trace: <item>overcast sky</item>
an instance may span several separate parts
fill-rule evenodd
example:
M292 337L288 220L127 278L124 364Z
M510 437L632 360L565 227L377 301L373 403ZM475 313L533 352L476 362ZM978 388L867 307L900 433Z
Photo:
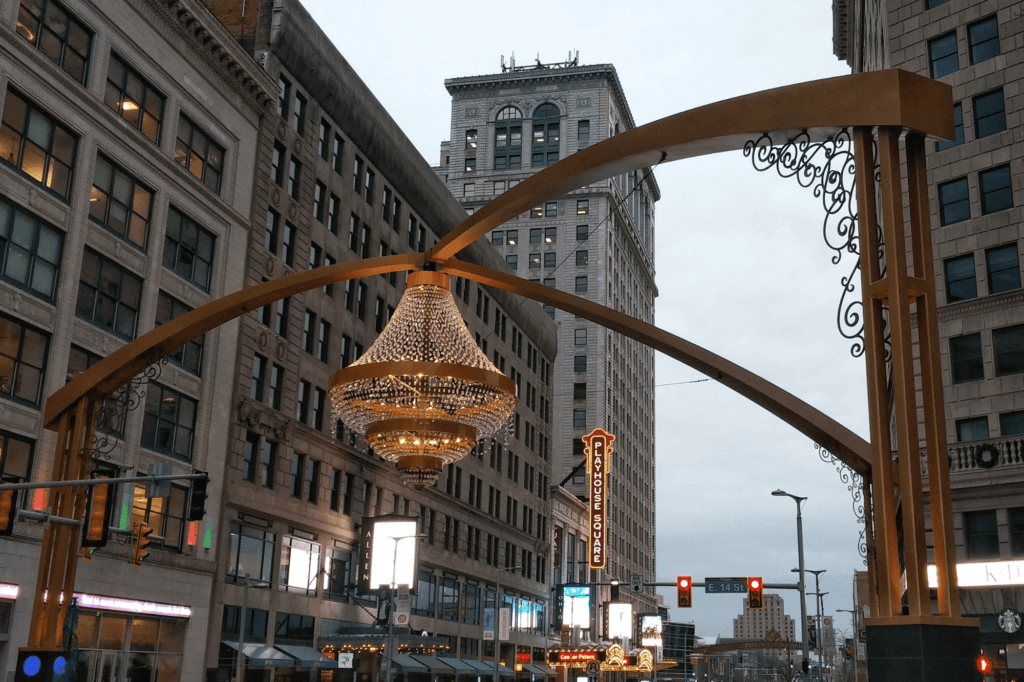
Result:
M741 1L650 0L646 2L522 0L514 3L396 0L340 4L334 0L303 0L310 12L429 162L438 164L440 142L449 137L451 104L443 79L500 72L501 57L515 53L517 63L562 61L578 49L581 64L614 64L637 126L717 100L783 85L850 73L833 55L831 3L824 0ZM655 173L663 198L656 206L657 324L776 383L866 438L867 420L864 359L852 357L835 324L841 277L849 273L849 260L835 267L822 237L823 211L811 192L773 174L756 172L739 152L661 166ZM821 580L826 614L836 616L839 627L849 628L849 615L834 610L852 608L852 572L865 568L857 550L858 530L850 493L833 466L821 462L810 439L713 381L690 383L704 376L661 355L656 364L658 581L670 582L680 574L704 577L761 575L766 582L796 583L796 503L769 495L778 487L809 499L803 505L806 567L827 570ZM693 621L700 637L732 636L732 620L742 609L741 597L694 592L694 609L676 609L674 589L660 588L674 621ZM797 593L783 590L786 613L799 620Z

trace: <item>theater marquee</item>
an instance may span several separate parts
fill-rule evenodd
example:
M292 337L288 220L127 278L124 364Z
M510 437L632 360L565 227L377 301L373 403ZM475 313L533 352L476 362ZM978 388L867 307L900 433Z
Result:
M591 569L603 569L606 565L607 511L607 478L610 467L610 459L615 436L601 428L597 428L582 438L587 459L587 470L590 477L590 500L589 504L590 518L590 528L588 546L588 563Z

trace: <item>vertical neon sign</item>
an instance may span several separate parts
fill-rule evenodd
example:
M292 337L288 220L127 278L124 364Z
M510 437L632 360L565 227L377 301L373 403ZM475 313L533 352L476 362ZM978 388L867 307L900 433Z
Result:
M587 459L587 469L590 479L589 511L590 515L590 530L588 544L588 563L591 569L601 569L606 566L607 496L607 478L610 468L610 459L615 436L601 428L597 428L582 438Z

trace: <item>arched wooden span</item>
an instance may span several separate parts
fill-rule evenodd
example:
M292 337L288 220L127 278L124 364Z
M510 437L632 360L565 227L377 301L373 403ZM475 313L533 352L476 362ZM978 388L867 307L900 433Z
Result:
M953 138L952 99L949 86L903 71L889 70L794 85L735 98L671 116L614 137L565 158L491 201L444 237L430 252L368 259L296 273L231 294L185 314L115 351L48 397L43 421L59 433L53 478L79 479L88 471L95 404L151 364L189 340L243 314L284 297L348 279L421 268L430 263L449 272L562 308L644 343L703 372L759 404L833 452L864 477L873 613L896 622L962 622L953 571L954 559L945 440L924 164L923 137ZM782 141L803 132L813 141L825 140L843 128L854 129L859 204L862 208L861 248L865 298L865 339L871 424L871 445L816 409L748 371L677 336L587 300L510 275L455 260L462 248L520 213L587 184L648 165L741 148L746 141L767 132ZM65 600L43 600L44 591L69 593L73 589L79 539L67 526L49 525L44 536L28 647L60 647ZM923 407L930 478L934 549L940 585L938 614L932 614L928 600L916 412ZM897 440L891 442L882 333L882 305L887 305L892 339L892 369ZM917 315L924 406L916 403L909 316L912 304ZM80 518L84 512L84 490L54 494L50 512ZM900 137L905 137L911 224L904 226L900 158ZM910 615L902 617L897 535L902 530ZM888 268L881 275L874 209L880 207ZM878 198L870 160L874 134L878 140L881 175ZM904 253L904 232L910 228L910 254ZM902 524L897 524L896 500L902 499ZM907 453L895 467L892 452Z

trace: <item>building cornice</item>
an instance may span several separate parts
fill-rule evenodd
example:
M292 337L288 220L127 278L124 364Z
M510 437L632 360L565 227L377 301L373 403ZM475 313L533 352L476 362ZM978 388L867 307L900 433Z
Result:
M256 61L248 55L221 22L199 0L145 0L161 19L189 44L194 50L242 99L255 113L259 114L276 98L276 84Z

